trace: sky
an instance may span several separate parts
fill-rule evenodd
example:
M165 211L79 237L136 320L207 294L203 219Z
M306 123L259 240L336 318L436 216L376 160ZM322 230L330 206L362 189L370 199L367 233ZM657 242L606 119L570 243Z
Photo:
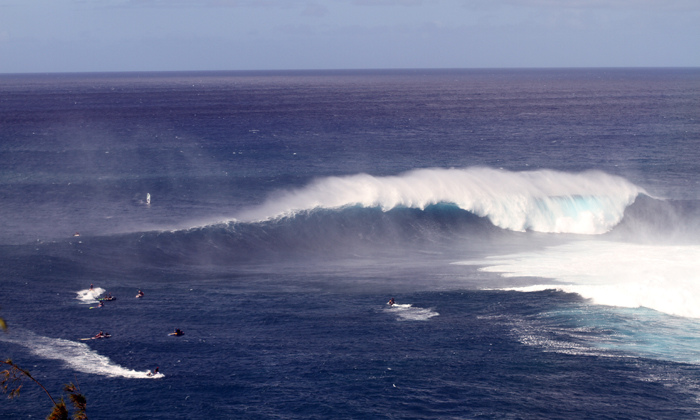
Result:
M0 73L139 71L350 69L592 67L700 67L700 0L0 0Z

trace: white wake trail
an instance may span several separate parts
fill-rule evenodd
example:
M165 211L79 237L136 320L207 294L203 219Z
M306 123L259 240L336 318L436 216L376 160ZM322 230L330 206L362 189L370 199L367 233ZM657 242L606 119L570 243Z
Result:
M412 304L394 304L387 309L388 312L396 315L398 320L407 321L426 321L434 317L439 316L439 313L427 308L414 307Z
M162 373L152 376L146 371L138 371L125 368L114 363L109 358L98 353L85 344L68 340L40 336L31 332L16 329L12 329L5 333L0 335L0 340L25 347L36 356L47 359L58 360L62 362L68 367L76 371L89 374L95 374L110 377L153 379L164 377Z

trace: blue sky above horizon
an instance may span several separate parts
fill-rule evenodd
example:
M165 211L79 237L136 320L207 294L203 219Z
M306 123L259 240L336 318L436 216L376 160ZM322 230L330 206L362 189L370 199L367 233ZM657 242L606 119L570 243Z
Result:
M49 72L321 69L424 68L606 67L700 67L700 0L690 0L99 0L0 0L0 73Z

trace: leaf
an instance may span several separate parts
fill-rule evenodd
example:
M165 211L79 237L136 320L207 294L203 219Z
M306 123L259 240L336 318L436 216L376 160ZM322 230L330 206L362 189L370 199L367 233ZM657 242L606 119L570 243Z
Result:
M47 418L47 420L69 420L68 413L65 403L62 401L54 405L53 409Z

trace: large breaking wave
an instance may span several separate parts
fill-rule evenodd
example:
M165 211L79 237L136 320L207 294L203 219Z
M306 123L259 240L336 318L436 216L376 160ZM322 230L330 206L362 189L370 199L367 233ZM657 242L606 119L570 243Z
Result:
M387 211L398 208L424 209L429 206L439 204L452 204L477 216L486 218L497 227L517 231L532 231L553 233L600 234L608 231L621 221L625 210L643 190L623 178L598 171L569 173L547 170L516 172L480 167L461 169L419 169L396 176L377 177L365 174L320 179L303 188L278 194L262 205L241 214L237 221L254 222L294 216L300 213L321 209L340 209L352 206L381 209Z
M461 169L421 169L394 176L381 177L364 174L319 179L302 188L277 192L262 204L237 214L233 219L222 219L179 230L142 232L131 235L132 240L121 237L83 238L92 243L81 252L102 253L110 265L122 254L131 261L136 258L147 264L228 264L243 261L273 261L283 257L346 255L398 255L409 248L422 252L445 251L456 241L479 245L479 239L503 237L507 240L521 232L532 232L597 235L612 231L640 230L640 226L658 225L660 213L674 214L674 207L658 206L661 201L647 197L643 189L621 177L598 171L571 173L548 170L516 172L480 167Z

